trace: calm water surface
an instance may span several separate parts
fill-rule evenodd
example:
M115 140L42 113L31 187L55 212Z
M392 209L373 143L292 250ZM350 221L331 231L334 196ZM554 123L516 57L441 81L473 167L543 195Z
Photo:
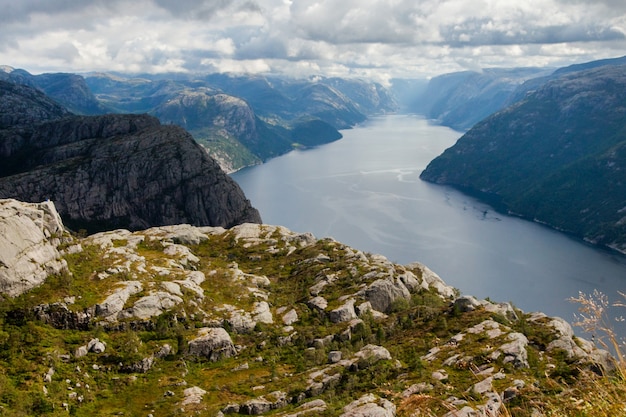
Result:
M597 288L616 300L618 290L626 292L626 258L592 247L543 226L495 212L491 207L448 187L430 184L419 180L419 175L429 161L456 142L462 133L432 124L418 117L394 115L374 118L366 124L343 132L344 139L313 149L292 152L261 165L242 170L232 175L261 214L264 223L283 225L296 232L311 232L318 238L329 236L360 250L383 254L396 263L422 262L463 293L499 301L510 301L525 311L540 311L572 321L577 307L566 300L582 291L588 293Z

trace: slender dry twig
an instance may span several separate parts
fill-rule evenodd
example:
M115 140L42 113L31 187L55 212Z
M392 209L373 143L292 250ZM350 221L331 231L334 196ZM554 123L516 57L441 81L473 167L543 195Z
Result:
M626 380L626 361L624 345L620 340L608 317L607 310L609 306L622 307L626 307L625 303L615 303L610 306L608 296L595 289L591 295L580 292L578 297L569 299L569 301L577 303L579 312L576 316L577 321L572 324L581 328L586 332L592 334L596 341L602 347L615 353L615 364L621 378ZM619 292L620 295L626 299L626 294Z

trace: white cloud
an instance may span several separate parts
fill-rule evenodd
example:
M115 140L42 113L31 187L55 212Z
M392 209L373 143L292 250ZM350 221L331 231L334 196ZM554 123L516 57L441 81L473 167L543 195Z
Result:
M194 71L280 72L293 75L340 75L373 76L384 79L394 76L424 76L465 69L495 66L533 66L560 65L622 55L626 45L626 3L621 0L521 0L514 2L490 0L321 0L19 0L1 0L0 63L23 68L33 72L109 70L145 72Z

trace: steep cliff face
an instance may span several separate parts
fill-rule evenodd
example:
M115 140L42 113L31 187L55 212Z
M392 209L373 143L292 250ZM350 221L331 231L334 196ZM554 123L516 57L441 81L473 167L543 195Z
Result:
M20 85L5 81L0 80L0 129L18 125L28 125L42 121L61 118L68 115L72 114L62 106L41 92L26 86Z
M245 222L260 222L260 215L250 204L239 187L193 139L185 130L176 126L162 126L157 119L146 115L105 115L101 116L73 116L32 125L20 124L0 131L0 176L0 196L34 202L50 199L55 202L59 211L69 226L94 231L115 227L144 228L148 226L183 223L228 227ZM23 120L9 113L8 120Z
M0 294L5 294L14 297L42 284L49 274L58 274L67 270L67 263L63 261L57 247L62 241L65 230L62 222L52 202L34 203L30 204L11 199L0 201Z
M455 186L494 197L511 211L573 233L595 243L611 246L622 251L626 251L626 219L623 214L626 203L626 184L624 180L626 139L626 65L603 67L564 75L545 84L524 99L476 125L452 147L430 163L420 177L425 180Z

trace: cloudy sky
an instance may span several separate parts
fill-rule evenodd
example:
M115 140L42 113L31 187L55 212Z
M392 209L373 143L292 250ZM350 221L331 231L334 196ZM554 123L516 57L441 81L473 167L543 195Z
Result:
M626 55L626 1L621 0L159 0L0 0L0 63L35 73L50 72L120 71L127 72L218 72L281 73L295 76L326 75L372 77L384 80L393 77L417 78L467 69L521 66L558 66Z

